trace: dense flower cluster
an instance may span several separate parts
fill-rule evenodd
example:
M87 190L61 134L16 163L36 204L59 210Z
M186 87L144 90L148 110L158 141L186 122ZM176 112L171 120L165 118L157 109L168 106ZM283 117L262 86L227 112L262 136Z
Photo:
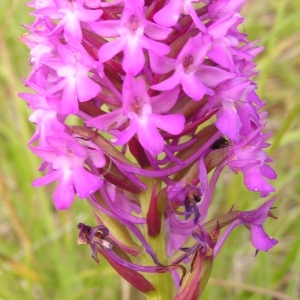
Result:
M228 166L234 173L243 172L245 187L265 197L275 190L266 179L275 179L276 174L267 164L271 160L264 151L269 134L263 134L266 113L260 112L264 105L255 92L256 86L251 77L257 74L253 58L263 50L247 40L247 36L239 31L239 25L244 21L239 12L246 0L119 0L111 1L89 0L35 0L29 3L36 21L26 27L30 33L20 38L30 49L32 70L25 84L34 90L34 94L26 93L19 94L34 112L29 119L38 126L29 144L30 149L44 161L39 169L47 174L36 180L34 186L46 185L54 181L58 182L54 195L54 203L57 209L69 209L76 194L79 198L86 198L93 205L99 226L93 228L80 223L80 241L91 245L95 260L99 251L120 274L144 293L160 289L137 272L159 273L172 272L176 284L181 287L176 299L182 299L188 295L198 297L201 262L215 256L229 233L236 225L243 224L251 229L253 245L259 250L267 251L277 243L276 239L268 238L261 226L270 213L272 199L255 211L247 212L234 211L217 217L215 221L206 220L215 185L223 167ZM197 279L186 282L178 270L185 272L183 262L192 261L191 274ZM165 256L157 253L154 239L166 247ZM218 238L219 229L229 224L222 238ZM141 258L144 251L149 255L145 262ZM194 242L193 246L184 246L191 238ZM210 181L207 174L213 171Z

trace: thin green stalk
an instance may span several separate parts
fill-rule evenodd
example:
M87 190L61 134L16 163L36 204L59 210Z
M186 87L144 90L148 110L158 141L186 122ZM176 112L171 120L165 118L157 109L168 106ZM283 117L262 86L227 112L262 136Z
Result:
M278 131L275 136L269 149L268 153L271 155L272 155L277 148L280 142L284 136L287 131L294 120L299 114L299 109L300 107L298 101L300 100L298 100L294 106L289 112L287 116L284 120Z

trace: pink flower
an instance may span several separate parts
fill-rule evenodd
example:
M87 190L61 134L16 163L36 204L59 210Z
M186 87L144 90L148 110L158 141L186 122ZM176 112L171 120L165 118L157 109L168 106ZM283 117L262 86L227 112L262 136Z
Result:
M192 4L192 2L208 2L204 0L200 1L194 0L170 0L163 8L154 15L154 19L158 24L169 27L175 25L183 11L189 14L195 23L195 24L202 32L206 32L206 28L197 15L194 8Z
M85 198L97 190L102 185L102 181L100 177L92 173L85 168L85 163L89 156L89 153L85 147L81 145L74 139L67 135L57 131L58 134L54 137L48 137L47 140L48 146L38 147L30 147L31 151L45 160L49 165L48 174L34 181L32 186L38 186L48 184L56 180L59 182L54 193L54 203L57 209L68 209L73 201L75 193L81 198ZM98 157L96 160L94 155L91 155L89 159L93 159L93 163L99 168L105 166L105 160L103 156L102 151L98 151Z
M164 63L157 56L150 52L150 61L152 69L159 74L167 73L174 69L175 69L174 73L167 79L157 84L151 86L152 89L163 91L169 90L181 84L185 93L195 101L201 100L205 94L213 95L214 91L207 86L213 87L225 80L236 76L232 74L213 67L203 65L203 62L211 46L211 39L208 35L204 35L200 34L193 38L190 38L181 51L176 59L164 59Z
M123 108L118 109L111 113L97 117L86 122L87 125L93 126L99 129L113 133L115 137L112 142L117 145L125 145L136 133L142 146L154 156L160 154L164 147L164 141L158 128L175 135L180 133L183 129L185 121L184 117L179 114L164 114L172 108L178 96L179 90L175 89L166 93L161 94L155 97L150 98L147 91L144 79L142 78L138 81L128 74L124 80L123 91ZM125 124L129 119L129 125L124 130L120 131L121 126ZM168 99L163 101L163 99Z
M58 79L56 83L48 89L47 95L53 94L59 91L62 91L61 104L61 114L76 114L78 110L78 101L83 102L90 100L94 97L101 91L101 87L89 77L89 71L94 68L98 68L95 62L82 48L76 48L60 45L57 48L60 55L60 60L54 58L52 59L48 59L43 63L45 64L57 72Z
M98 53L100 62L104 62L107 61L123 50L124 56L122 66L125 71L130 73L133 75L137 75L143 68L145 61L143 49L151 50L161 57L169 52L169 47L162 43L153 40L162 40L166 38L171 31L171 29L165 28L147 20L145 18L143 11L143 1L139 1L142 3L136 3L136 1L129 1L125 1L125 6L120 20L103 21L89 24L96 33L108 38L117 37L116 39L108 42L101 47Z
M229 225L225 230L222 235L219 239L215 247L214 256L216 257L222 246L229 235L233 230L233 229L242 224L246 226L251 232L251 238L252 244L257 250L262 251L267 251L274 247L278 242L275 238L268 236L264 230L263 225L266 220L268 216L274 218L274 217L270 210L276 198L275 197L261 205L259 208L249 211L242 211L238 212L238 218Z
M52 1L48 1L43 7L36 10L34 14L37 15L41 15L49 17L53 19L60 20L53 30L48 35L56 35L61 32L63 32L65 40L71 45L74 41L81 41L82 37L81 22L92 22L98 20L102 14L102 10L92 10L84 8L82 1L75 1L55 0L56 7L54 7Z
M261 197L265 197L276 190L272 186L265 178L272 179L276 179L276 174L272 168L265 163L272 161L268 156L262 149L269 145L264 141L270 136L266 134L262 135L259 128L248 136L238 142L236 145L232 146L230 152L228 156L228 166L236 173L242 171L244 175L244 181L245 185L248 189L253 191L260 192Z

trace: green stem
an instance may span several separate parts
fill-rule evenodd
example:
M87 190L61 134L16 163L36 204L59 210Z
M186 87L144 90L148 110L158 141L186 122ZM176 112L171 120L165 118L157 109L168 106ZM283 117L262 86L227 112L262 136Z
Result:
M155 291L151 292L147 294L147 300L167 300L172 299L172 283L171 272L165 273L159 273L147 274L147 279L155 286ZM144 235L149 244L156 254L159 261L164 265L168 265L168 260L166 248L166 244L164 230L164 226L161 227L161 231L158 235L154 237L148 236L147 232L147 228L145 225L144 230ZM148 211L151 199L152 190L154 185L157 184L157 189L161 188L160 187L160 182L158 179L148 178L143 182L147 185L147 190L141 194L141 203L142 217L146 218ZM153 264L153 262L149 255L143 257L143 264ZM163 219L162 222L163 225Z
M281 124L281 126L274 137L272 144L270 147L268 152L270 155L274 153L274 152L277 148L288 129L294 121L294 119L298 117L300 105L297 103L296 103L293 108L289 111L288 115L283 121Z

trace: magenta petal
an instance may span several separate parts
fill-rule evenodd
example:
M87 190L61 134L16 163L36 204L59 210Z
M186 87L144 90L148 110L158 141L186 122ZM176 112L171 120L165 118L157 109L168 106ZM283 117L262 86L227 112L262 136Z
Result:
M218 39L225 36L230 28L231 27L240 19L243 19L236 16L226 15L226 16L222 18L211 24L208 28L207 32L215 38L213 39Z
M123 62L122 63L123 69L127 72L131 73L133 75L137 75L142 69L145 63L145 59L143 50L141 46L139 45L132 45L128 44L130 45L125 45Z
M42 177L38 178L33 181L32 186L36 187L38 186L42 186L51 183L60 178L60 172L58 171L54 171Z
M45 96L50 96L52 94L56 93L56 92L64 89L66 85L66 79L63 79L61 80L56 84L50 88L47 92Z
M154 52L150 50L148 51L150 59L150 64L152 71L156 73L157 74L165 74L175 69L175 64L176 60L171 58L166 57L159 55Z
M205 26L200 19L195 11L193 6L192 6L191 2L187 2L190 4L186 5L186 9L189 14L193 20L195 24L201 31L205 33L206 32L206 28Z
M75 86L71 85L69 85L65 87L63 91L63 95L61 99L61 113L64 114L76 114L78 111L78 104L76 95L75 90Z
M91 22L95 21L99 19L103 12L104 11L97 9L99 10L94 10L80 9L78 13L79 19L82 21L87 22Z
M88 156L91 160L92 161L94 166L98 168L101 168L105 166L106 162L106 161L103 154L101 150L97 150L89 149L88 152Z
M165 55L169 53L170 49L170 47L163 43L154 41L145 37L143 37L142 40L142 47L152 51L159 55Z
M162 137L158 131L156 127L150 124L147 124L147 126L141 127L140 126L137 133L140 142L143 147L150 152L153 157L161 153L164 147L164 141Z
M231 79L237 76L236 75L236 74L231 73L220 69L216 67L206 66L201 66L197 72L196 73L197 77L203 82L203 84L209 87L213 88L217 86L223 82L223 81Z
M247 223L251 224L252 225L259 226L263 224L268 216L271 208L276 199L276 197L273 197L273 198L269 200L264 203L258 208L253 211L246 213L246 217Z
M102 21L93 23L89 23L89 25L93 31L99 35L108 38L110 38L119 36L119 21L111 20L107 20L109 21Z
M100 61L102 62L106 62L107 61L117 54L122 51L126 42L126 40L122 38L119 38L115 40L102 45L98 52L98 56Z
M78 100L82 102L90 100L96 96L101 91L101 87L91 79L90 78L86 76L87 77L81 77L76 80L77 84L76 91L77 89Z
M117 128L123 124L125 123L128 118L127 116L123 116L122 109L117 109L109 113L96 117L85 122L88 126L92 126L101 130L105 131L109 131L109 129L113 129ZM115 124L114 128L110 128L111 124Z
M133 136L137 131L137 125L135 121L133 120L132 119L128 127L123 131L114 139L112 141L113 144L118 145L122 145L128 142Z
M271 167L267 165L264 165L260 167L260 171L263 176L271 180L273 180L277 178L277 174L275 172Z
M227 68L231 70L234 70L235 68L233 59L232 54L230 51L230 49L228 49L224 43L219 43L215 42L212 47L208 54L207 54L209 58L210 58L215 62L221 65L222 67Z
M270 193L275 191L275 190L264 178L260 172L258 166L254 166L244 172L244 182L246 186L249 190L260 192L261 197L267 197Z
M74 18L68 18L66 21L64 28L64 34L66 39L68 40L67 36L69 35L77 40L81 41L82 37L82 33L80 23L78 19Z
M244 159L239 159L233 160L229 162L230 164L229 163L230 168L234 170L234 169L238 169L238 173L240 170L240 169L244 169L247 170L257 165L258 161L254 159L256 158L251 158L253 159L242 160Z
M82 167L81 167L74 171L73 179L74 183L76 192L79 198L85 198L97 190L98 190L102 183L102 180L97 176L89 172Z
M172 30L171 28L167 28L156 24L148 21L146 24L145 30L145 34L151 38L151 39L158 40L162 40L166 39L171 32Z
M251 237L253 246L257 249L263 251L267 251L277 244L278 242L277 240L273 238L268 236L265 232L262 226L259 226L251 225Z
M226 136L233 140L233 141L237 141L239 138L239 133L241 125L242 125L236 110L235 104L232 102L224 102L223 105L223 110L217 120L216 123L217 128Z
M178 73L174 73L173 75L164 81L161 82L157 84L151 86L152 89L156 90L165 91L170 90L177 86L180 82L180 75L179 77Z
M39 156L45 160L45 161L49 162L53 162L57 157L57 156L52 149L43 149L36 147L29 147L30 150L35 154Z
M73 201L75 193L73 183L71 177L69 176L68 178L64 178L64 180L60 180L54 193L54 204L57 209L61 210L65 210L69 208Z
M188 40L178 55L177 60L177 64L181 64L185 57L192 55L193 57L193 65L195 69L199 67L202 63L204 60L211 45L211 38L208 36L203 36L202 34L198 34L198 35Z
M36 10L33 14L34 15L40 15L49 16L54 19L58 19L56 20L63 18L64 14L59 12L58 11L57 7L54 6L52 7L48 5Z
M182 75L181 80L182 85L183 89L187 95L191 97L193 100L197 101L201 100L208 90L211 91L208 93L212 94L213 92L205 87L203 84L195 75L191 74L192 75Z
M167 132L175 135L181 133L184 127L185 121L185 120L184 116L179 114L169 115L158 115L155 114L151 115L151 123L152 123L157 127L162 129Z
M212 18L221 17L226 16L226 15L235 13L240 11L240 10L243 5L247 0L239 0L233 1L221 0L223 1L219 1L213 2L211 3L208 9L209 16Z
M181 11L183 7L183 1L172 0L153 16L154 21L159 24L163 26L169 27L175 25L179 17Z
M165 93L162 93L159 95L151 98L151 104L153 113L159 114L168 113L172 107L176 104L180 90L179 87L177 87Z

